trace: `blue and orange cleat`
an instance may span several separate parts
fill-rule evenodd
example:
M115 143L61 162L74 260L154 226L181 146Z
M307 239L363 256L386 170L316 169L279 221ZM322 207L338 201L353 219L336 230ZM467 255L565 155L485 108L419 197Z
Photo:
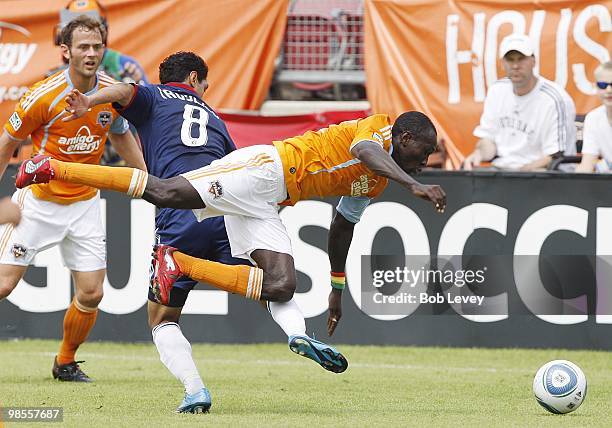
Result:
M47 183L54 177L54 172L49 161L51 157L39 154L23 162L20 166L17 173L15 181L15 186L20 189L28 186L32 184Z
M205 387L193 395L186 394L176 411L178 413L208 413L212 404L211 396L207 388Z
M345 357L333 347L324 343L311 338L305 335L294 335L289 337L289 348L295 353L308 358L318 363L326 370L336 373L342 373L347 369L348 363Z
M170 297L170 293L173 286L177 279L182 276L179 266L175 261L172 254L177 249L167 245L160 244L155 246L152 260L150 284L151 290L161 305L168 305Z

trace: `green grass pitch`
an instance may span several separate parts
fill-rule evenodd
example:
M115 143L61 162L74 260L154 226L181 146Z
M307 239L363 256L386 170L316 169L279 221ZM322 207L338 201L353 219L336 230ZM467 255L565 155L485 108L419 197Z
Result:
M50 372L53 356L59 346L54 340L0 341L0 406L62 406L64 410L64 426L95 427L255 426L375 426L490 427L494 426L539 427L612 427L612 354L607 352L552 350L419 348L404 347L339 346L349 360L348 372L339 375L327 372L309 360L294 354L284 344L246 345L193 345L194 357L213 398L212 413L201 415L180 415L173 412L183 395L181 384L162 366L153 344L86 343L77 356L87 361L82 368L97 381L93 384L72 384L53 381ZM534 400L531 389L533 377L540 365L552 359L568 359L582 367L588 379L588 395L582 406L573 413L563 416L548 414ZM19 423L4 426L57 426L61 424Z

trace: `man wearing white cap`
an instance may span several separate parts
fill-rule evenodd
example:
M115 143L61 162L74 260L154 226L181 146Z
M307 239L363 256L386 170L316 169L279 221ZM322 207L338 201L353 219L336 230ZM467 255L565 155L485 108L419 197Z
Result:
M569 154L575 153L575 107L573 101L564 89L555 83L534 74L535 60L532 43L526 35L513 34L504 38L500 46L500 57L507 76L497 81L489 87L480 123L474 130L474 135L479 138L475 151L465 159L464 168L470 170L484 161L492 161L493 166L500 169L531 171L546 168L553 156L564 153Z

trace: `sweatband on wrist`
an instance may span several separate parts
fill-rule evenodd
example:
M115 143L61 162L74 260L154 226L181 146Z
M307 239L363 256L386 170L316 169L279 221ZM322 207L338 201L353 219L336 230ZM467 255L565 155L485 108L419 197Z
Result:
M346 283L345 273L343 272L331 272L331 284L332 288L340 290L344 290Z

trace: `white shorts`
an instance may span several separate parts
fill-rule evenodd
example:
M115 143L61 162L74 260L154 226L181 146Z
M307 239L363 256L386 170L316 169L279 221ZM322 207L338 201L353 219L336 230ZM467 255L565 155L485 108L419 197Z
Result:
M287 198L287 191L284 179L282 162L275 146L259 145L239 149L205 167L183 174L183 175L197 191L207 208L193 210L198 221L217 216L225 216L226 228L233 256L251 260L250 253L257 249L265 249L292 255L290 240L278 213L278 204Z
M55 245L59 245L65 266L70 270L85 272L94 271L106 268L106 237L101 215L99 194L94 198L65 205L38 199L27 188L16 191L12 198L22 209L22 220L16 228L9 224L0 226L0 264L27 266L31 264L36 254Z

